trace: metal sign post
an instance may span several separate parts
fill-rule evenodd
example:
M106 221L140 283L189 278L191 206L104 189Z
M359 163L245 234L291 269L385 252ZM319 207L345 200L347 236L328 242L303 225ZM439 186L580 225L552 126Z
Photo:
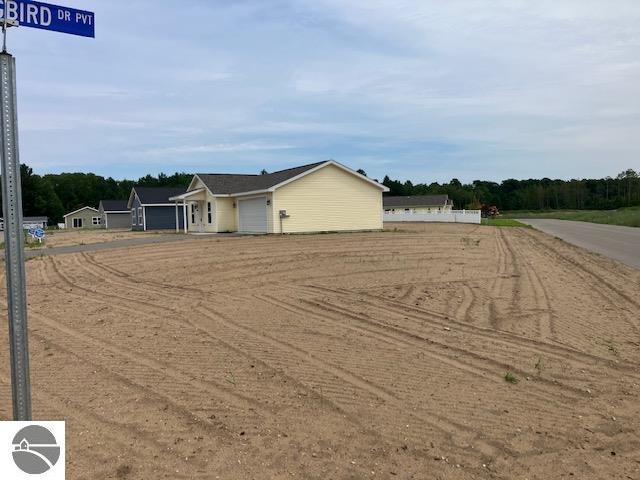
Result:
M31 404L28 347L26 290L24 255L24 234L22 226L23 218L17 124L15 58L4 51L0 55L0 120L2 124L2 132L0 144L0 153L2 157L2 186L5 244L5 261L11 361L11 374L13 389L13 405L14 421L31 421Z
M19 25L89 37L95 37L94 13L47 4L32 0L0 0L0 15L3 39L3 48L0 54L0 152L5 244L5 262L9 324L13 410L14 421L32 421L29 365L27 315L26 282L24 252L25 233L23 229L23 217L18 138L16 81L15 58L6 51L6 36L8 27ZM40 242L45 232L37 232Z

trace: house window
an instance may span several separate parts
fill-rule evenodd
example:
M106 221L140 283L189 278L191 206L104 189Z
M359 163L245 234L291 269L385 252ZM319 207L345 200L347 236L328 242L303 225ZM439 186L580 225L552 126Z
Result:
M197 205L193 204L191 204L191 223L194 224L196 223L196 217Z
M73 221L73 228L82 228L83 226L83 219L81 218L74 218Z
M208 220L208 224L212 224L212 204L211 202L207 202L207 208Z
M94 226L98 226L101 225L101 218L99 217L92 217L92 223Z
M139 225L143 225L143 211L142 207L138 207L138 223Z
M137 221L136 220L136 212L135 208L132 208L131 211L132 221L132 225L136 225Z

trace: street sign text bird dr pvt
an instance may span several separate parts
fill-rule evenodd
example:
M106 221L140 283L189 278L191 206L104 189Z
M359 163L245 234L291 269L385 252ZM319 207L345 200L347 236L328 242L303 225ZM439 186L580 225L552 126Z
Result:
M95 18L94 13L82 10L54 5L31 0L0 0L0 18L4 18L6 3L6 17L9 22L16 22L21 26L41 29L88 37L95 37Z

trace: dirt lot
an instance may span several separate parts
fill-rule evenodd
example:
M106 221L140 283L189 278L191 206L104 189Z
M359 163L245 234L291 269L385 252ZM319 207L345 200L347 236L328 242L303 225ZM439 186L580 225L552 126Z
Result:
M468 226L401 226L395 233L208 239L117 250L38 258L28 262L34 414L38 418L67 420L68 479L373 479L640 479L640 273L532 230ZM6 329L1 329L0 418L11 416Z

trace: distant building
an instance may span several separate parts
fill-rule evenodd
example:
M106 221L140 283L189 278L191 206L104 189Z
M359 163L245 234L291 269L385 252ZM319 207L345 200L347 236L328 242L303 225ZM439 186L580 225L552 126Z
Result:
M131 214L126 200L102 200L99 205L98 211L101 218L101 226L106 229L126 229L131 228Z
M453 210L453 203L446 194L441 195L400 196L389 196L383 197L384 213L395 213L418 214L438 212L449 213Z
M97 209L87 206L64 215L65 229L92 229L101 228L101 218Z
M133 231L161 230L173 230L184 228L183 216L176 215L175 203L168 199L185 193L185 188L161 187L143 187L137 186L132 189L127 205L130 212L129 223Z
M41 216L43 217L23 217L23 229L28 230L34 228L40 228L45 229L48 224L48 217ZM4 231L4 220L0 217L0 231Z

